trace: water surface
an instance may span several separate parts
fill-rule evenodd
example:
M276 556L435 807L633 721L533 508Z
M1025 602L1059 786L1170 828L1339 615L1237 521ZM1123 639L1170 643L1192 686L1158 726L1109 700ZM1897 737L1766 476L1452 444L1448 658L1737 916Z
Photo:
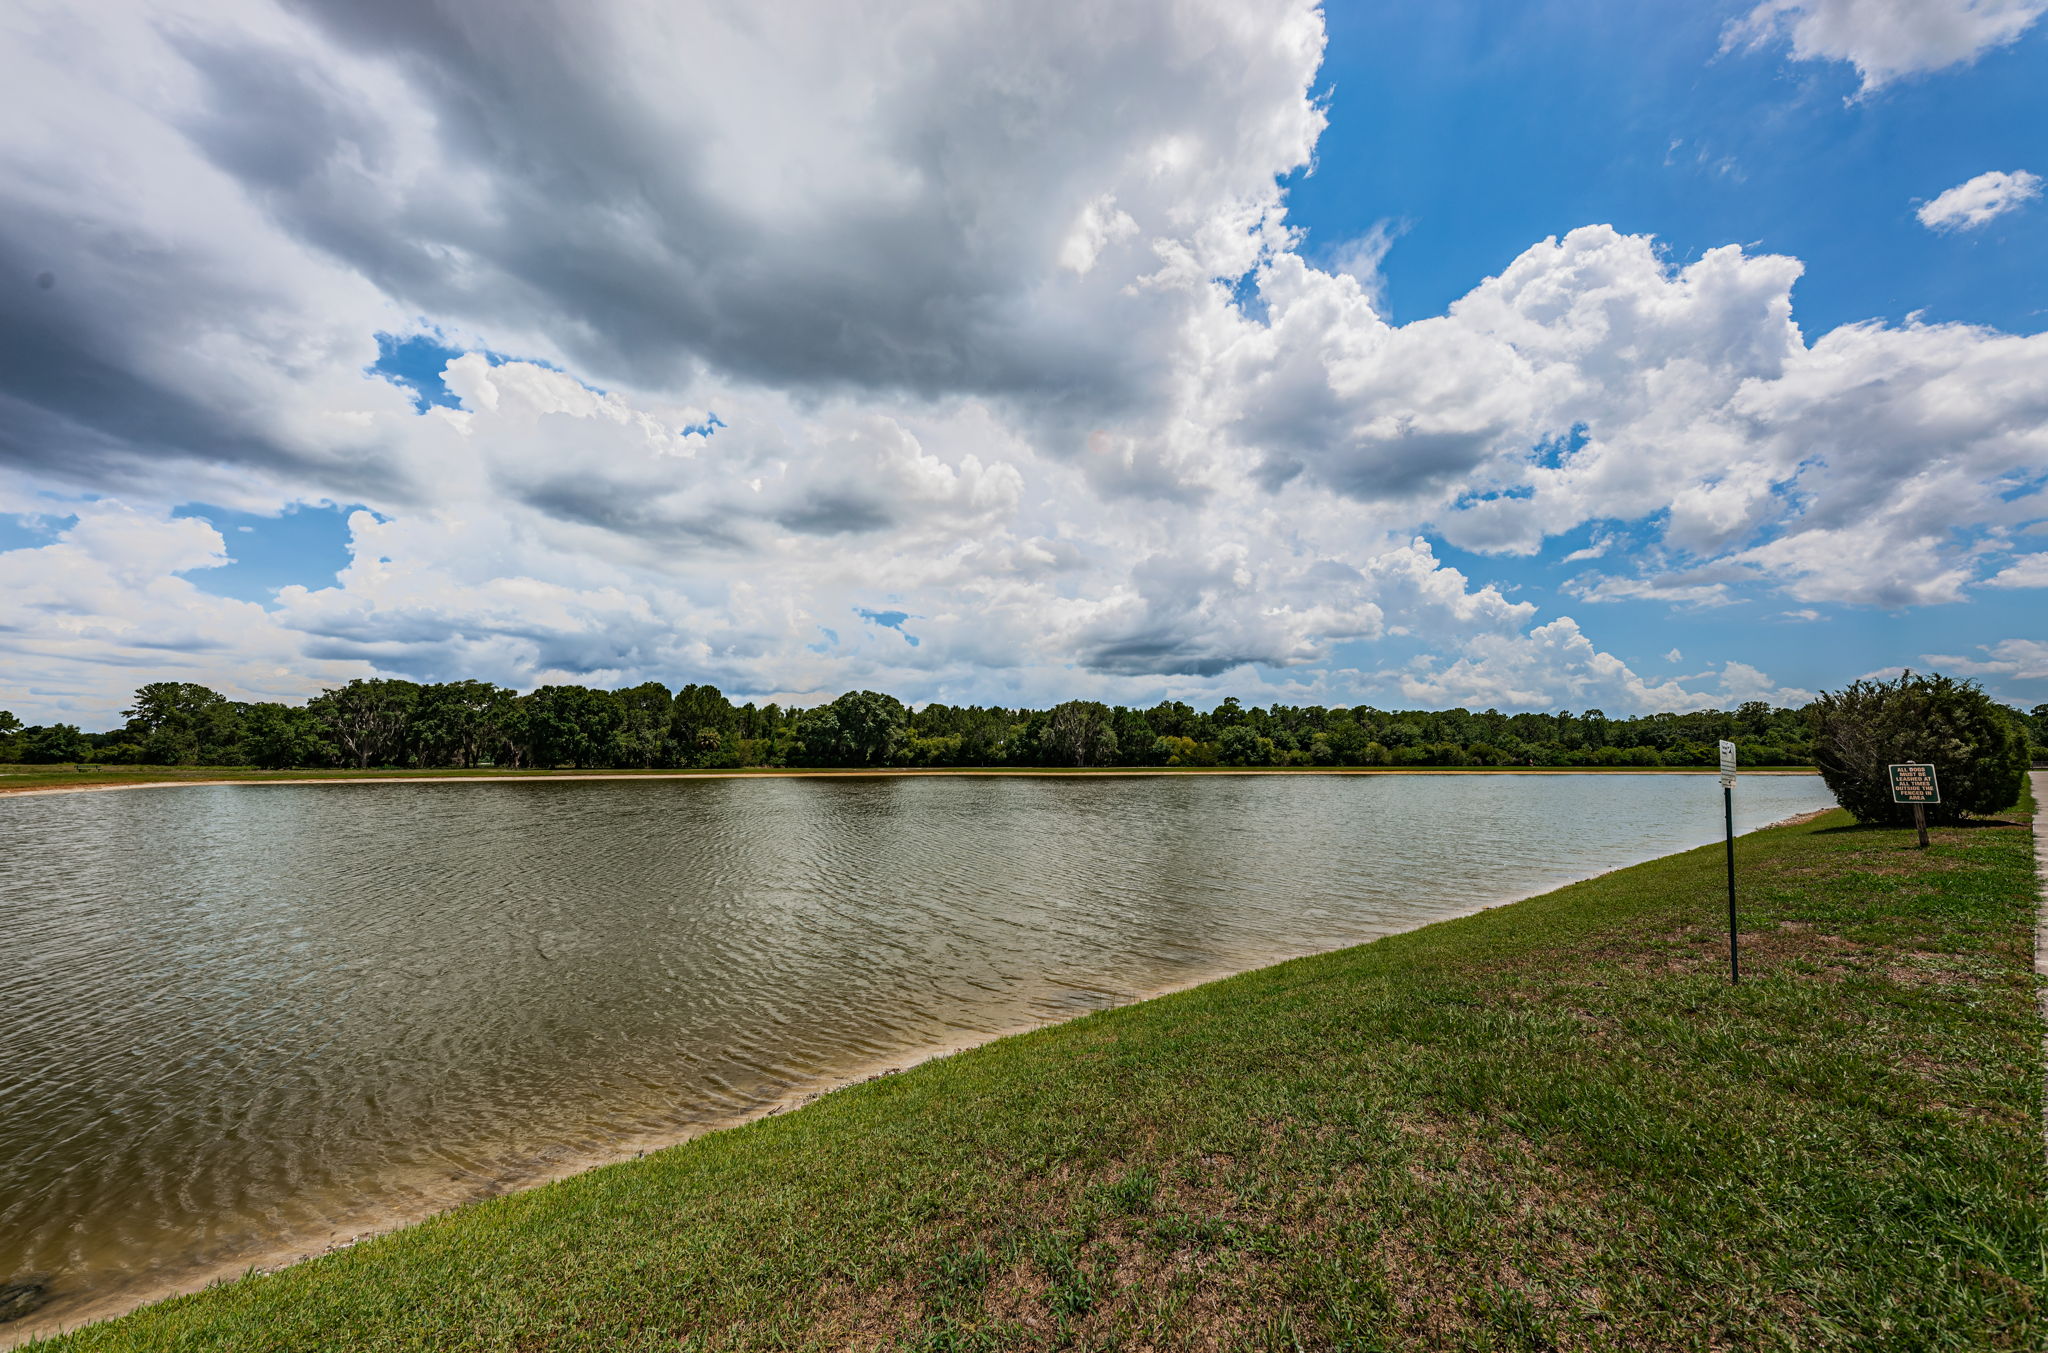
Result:
M33 1327L103 1311L111 1304L662 1140L922 1052L1125 1001L1166 987L1391 933L1717 838L1721 796L1706 776L843 778L210 786L0 799L0 1284L34 1277L56 1294ZM1736 796L1743 830L1830 801L1815 777L1745 778Z

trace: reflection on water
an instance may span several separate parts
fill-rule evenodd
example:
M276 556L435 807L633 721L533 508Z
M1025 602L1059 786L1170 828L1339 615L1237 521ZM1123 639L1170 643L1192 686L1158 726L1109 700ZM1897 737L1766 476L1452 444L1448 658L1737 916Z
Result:
M1717 837L1718 787L1708 777L1459 777L1085 779L911 778L194 787L0 800L0 1279L44 1278L56 1296L37 1324L115 1295L399 1217L746 1110L908 1053L1097 1008L1178 983L1374 937ZM1816 778L1745 779L1737 797L1745 829L1828 801Z

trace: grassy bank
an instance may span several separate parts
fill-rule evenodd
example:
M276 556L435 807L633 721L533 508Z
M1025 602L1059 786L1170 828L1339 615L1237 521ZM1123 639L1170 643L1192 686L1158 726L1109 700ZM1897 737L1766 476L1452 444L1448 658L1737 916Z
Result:
M819 776L924 775L1126 776L1135 775L1472 775L1505 774L1564 775L1718 774L1713 767L1290 767L1219 766L1066 768L1054 767L935 767L874 769L757 767L734 770L408 769L404 768L265 770L254 767L39 765L0 767L0 794L52 788L90 788L189 783L257 783L287 781L630 778L697 778L743 775ZM1747 771L1743 774L1813 775L1812 767L1771 767Z
M1726 985L1719 846L1667 858L1491 912L1028 1034L837 1093L800 1110L531 1192L478 1204L308 1264L167 1303L59 1341L63 1353L108 1349L1347 1348L2039 1348L2047 1336L2039 1020L2033 1004L2031 843L2024 822L1938 831L1924 853L1906 832L1853 829L1837 814L1743 839L1746 982Z

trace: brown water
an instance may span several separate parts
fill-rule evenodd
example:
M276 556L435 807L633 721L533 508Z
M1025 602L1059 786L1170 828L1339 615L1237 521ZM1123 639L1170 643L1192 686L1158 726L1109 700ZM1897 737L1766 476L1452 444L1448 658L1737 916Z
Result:
M1710 777L1567 776L1040 779L795 779L186 787L0 800L0 1282L37 1280L53 1298L35 1317L0 1326L0 1342L171 1288L675 1137L878 1067L1223 973L1377 937L1719 837L1720 793ZM1829 802L1814 777L1747 778L1737 794L1743 829Z

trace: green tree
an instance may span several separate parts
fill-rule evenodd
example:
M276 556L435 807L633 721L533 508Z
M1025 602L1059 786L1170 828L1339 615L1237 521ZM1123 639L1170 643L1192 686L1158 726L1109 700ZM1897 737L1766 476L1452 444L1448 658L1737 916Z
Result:
M804 760L811 764L861 766L892 764L905 743L908 730L908 712L898 700L880 693L865 690L846 693L829 704L806 712L797 723L797 741Z
M558 766L565 762L577 769L606 764L624 716L619 703L610 693L579 686L543 686L528 696L528 732L534 760L540 766Z
M1991 700L1974 681L1906 672L1892 681L1859 680L1838 692L1825 692L1809 707L1814 763L1839 803L1861 822L1902 824L1912 820L1911 806L1892 803L1888 765L1913 762L1934 764L1943 802L1927 809L1931 821L1952 823L1965 815L1998 813L2018 800L2027 763L2024 737L2013 712Z
M1216 743L1218 757L1222 763L1230 765L1271 765L1276 759L1276 746L1272 739L1260 736L1248 723L1238 723L1224 727L1219 734Z
M1143 764L1150 760L1150 752L1157 735L1142 712L1117 705L1111 712L1111 726L1117 741L1116 761L1123 764Z
M405 748L411 715L418 703L420 687L409 681L390 679L354 679L344 687L324 692L307 705L344 758L360 769L374 764L388 764Z
M242 733L237 712L224 695L202 685L188 682L154 682L138 688L131 707L123 711L128 738L140 744L145 763L171 765L205 762L216 763L229 758Z
M671 727L675 700L663 684L651 681L613 693L622 713L617 738L617 761L622 765L645 768L676 764Z
M687 683L676 692L672 705L670 735L677 764L705 764L705 756L715 756L726 741L741 731L739 714L716 685ZM717 736L706 747L703 735L708 729Z
M1013 725L1007 710L975 707L964 711L959 724L959 746L954 756L955 765L1001 765L1008 757Z
M422 686L408 721L408 732L414 755L422 765L455 765L471 769L491 754L498 740L501 726L509 716L516 696L512 691L480 680L465 680Z
M333 759L334 751L326 739L321 721L310 708L288 706L276 703L260 703L247 706L243 716L243 745L250 763L268 769L286 769L325 764Z
M1119 743L1108 706L1097 702L1076 700L1063 703L1052 709L1039 736L1040 755L1046 764L1078 767L1099 766L1115 762Z
M1190 706L1183 702L1174 701L1160 703L1145 712L1145 721L1158 737L1173 738L1194 738L1201 716Z
M529 696L510 696L508 691L508 697L494 722L492 756L497 765L513 769L533 764L532 722L532 703Z
M77 726L65 724L30 727L19 735L21 761L31 764L55 764L84 762L90 759L91 745Z

